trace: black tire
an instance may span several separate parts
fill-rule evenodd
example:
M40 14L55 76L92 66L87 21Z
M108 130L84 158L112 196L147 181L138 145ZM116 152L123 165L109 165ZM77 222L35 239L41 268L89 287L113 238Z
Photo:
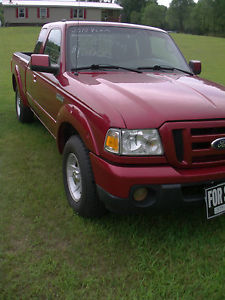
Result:
M24 123L28 123L32 122L34 117L33 113L28 106L24 106L19 93L17 89L15 95L15 96L15 105L17 118L20 122Z
M99 217L105 214L106 210L103 204L99 199L96 191L96 187L89 157L88 151L79 136L73 135L67 142L64 149L63 154L63 175L64 185L68 201L70 205L74 210L77 214L83 217Z

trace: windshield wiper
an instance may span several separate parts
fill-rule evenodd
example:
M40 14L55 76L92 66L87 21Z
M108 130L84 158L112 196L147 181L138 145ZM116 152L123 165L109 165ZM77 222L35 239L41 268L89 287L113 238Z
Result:
M132 68L130 68L116 65L104 64L92 64L92 65L80 67L71 69L71 71L75 71L76 72L80 70L86 70L90 69L92 70L109 69L121 69L134 72L138 73L142 73L143 72L138 69Z
M136 69L141 70L147 70L149 69L158 71L156 70L169 70L173 71L175 70L180 71L187 74L192 75L193 75L193 73L176 67L165 66L155 65L153 66L149 66L149 67L147 66L139 67Z

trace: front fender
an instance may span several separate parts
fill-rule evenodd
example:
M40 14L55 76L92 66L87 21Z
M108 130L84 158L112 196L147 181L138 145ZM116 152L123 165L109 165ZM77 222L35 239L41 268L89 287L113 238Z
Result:
M71 104L67 104L62 107L59 112L57 118L56 137L58 148L60 153L62 153L65 144L67 140L71 135L67 132L69 128L73 128L73 132L78 134L81 138L84 143L89 150L99 156L99 150L97 146L93 132L89 123L84 113L79 109L75 106Z

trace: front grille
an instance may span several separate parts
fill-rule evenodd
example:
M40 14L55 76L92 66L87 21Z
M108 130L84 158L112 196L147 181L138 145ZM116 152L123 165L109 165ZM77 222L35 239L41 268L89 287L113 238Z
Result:
M179 167L189 167L201 166L218 165L225 164L225 150L218 150L211 147L211 143L215 140L219 138L225 137L225 120L220 120L218 121L210 121L188 122L173 122L164 124L160 129L160 133L162 137L165 150L165 154L169 162L173 165Z
M177 158L179 162L182 162L184 158L183 153L184 155L183 143L183 139L182 130L178 129L174 129L176 130L173 130L173 136L175 148Z
M225 127L220 127L216 128L195 128L191 129L191 133L193 136L204 135L225 134Z

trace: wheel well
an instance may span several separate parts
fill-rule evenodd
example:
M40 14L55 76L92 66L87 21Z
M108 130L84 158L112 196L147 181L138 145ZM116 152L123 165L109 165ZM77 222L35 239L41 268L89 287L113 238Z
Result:
M63 123L60 127L59 131L58 132L58 148L60 153L62 153L65 145L69 138L73 135L78 135L78 133L71 124L67 123Z
M13 74L12 79L12 83L14 92L16 92L17 84L15 76Z

